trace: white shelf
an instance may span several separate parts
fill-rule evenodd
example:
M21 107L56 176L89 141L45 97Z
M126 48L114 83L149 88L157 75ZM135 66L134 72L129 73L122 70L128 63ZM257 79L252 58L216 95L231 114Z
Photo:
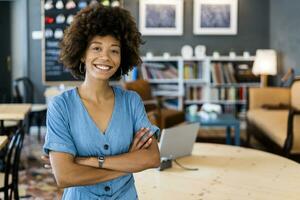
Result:
M228 84L230 83L222 84L212 84L211 82L210 86L213 87L259 87L260 85L261 84L256 82L254 83L232 83Z
M205 100L185 100L185 104L202 104L208 102Z
M240 56L236 56L235 58L231 58L228 56L221 56L217 58L211 56L209 57L210 61L214 62L219 61L234 61L232 62L236 61L234 62L241 61L254 61L255 57L255 56L246 57Z
M206 61L207 58L205 57L199 58L195 57L191 57L189 58L183 58L185 62L194 61Z
M207 84L207 81L202 79L184 79L184 83L197 84Z
M154 96L167 96L174 97L183 96L177 91L165 91L161 90L159 91L153 91L152 94Z
M153 57L142 57L143 62L147 62L158 61L162 62L167 61L167 62L170 61L175 61L182 60L182 57L178 56L171 56L167 58L168 57L159 56L155 56Z
M147 81L150 83L178 83L179 80L177 79L148 79Z

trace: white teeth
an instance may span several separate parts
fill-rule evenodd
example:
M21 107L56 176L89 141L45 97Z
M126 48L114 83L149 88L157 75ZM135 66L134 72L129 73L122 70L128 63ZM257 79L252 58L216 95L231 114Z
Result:
M111 68L103 65L96 65L96 68L103 70L109 70Z

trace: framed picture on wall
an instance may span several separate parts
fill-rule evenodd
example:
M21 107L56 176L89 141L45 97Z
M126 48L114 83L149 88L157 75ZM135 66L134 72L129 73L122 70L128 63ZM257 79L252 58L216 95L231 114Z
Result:
M203 35L237 35L238 5L238 0L194 0L193 26L193 30L194 34Z
M144 35L183 35L183 0L139 0L139 24L140 32Z

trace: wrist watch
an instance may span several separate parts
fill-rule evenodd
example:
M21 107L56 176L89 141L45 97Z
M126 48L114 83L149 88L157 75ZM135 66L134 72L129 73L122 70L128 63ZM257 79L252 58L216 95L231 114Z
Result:
M103 156L99 156L98 159L99 168L103 168L104 160L105 162L105 157Z

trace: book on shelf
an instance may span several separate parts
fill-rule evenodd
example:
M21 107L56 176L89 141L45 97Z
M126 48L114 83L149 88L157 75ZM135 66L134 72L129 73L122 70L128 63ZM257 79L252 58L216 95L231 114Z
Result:
M234 74L234 69L232 63L227 63L215 62L217 63L212 63L211 70L212 83L219 85L222 84L230 84L235 83L237 82L235 77Z
M184 79L188 80L189 79L203 79L203 63L201 62L188 61L184 62Z
M183 72L183 78L187 80L188 79L203 79L203 63L201 62L186 61L185 63L184 61Z
M202 93L202 87L200 86L194 85L190 85L192 86L187 86L185 92L185 96L187 100L201 100L203 96Z
M237 101L241 101L246 100L246 91L247 91L245 87L237 87L239 88L234 87L230 87L226 88L223 87L219 88L215 88L211 90L214 91L218 91L216 96L214 97L219 100L232 101L232 102ZM212 94L213 96L213 91Z
M169 63L146 62L142 64L141 68L141 72L144 79L177 79L178 77L178 71L177 67L173 65L174 64L167 62Z

